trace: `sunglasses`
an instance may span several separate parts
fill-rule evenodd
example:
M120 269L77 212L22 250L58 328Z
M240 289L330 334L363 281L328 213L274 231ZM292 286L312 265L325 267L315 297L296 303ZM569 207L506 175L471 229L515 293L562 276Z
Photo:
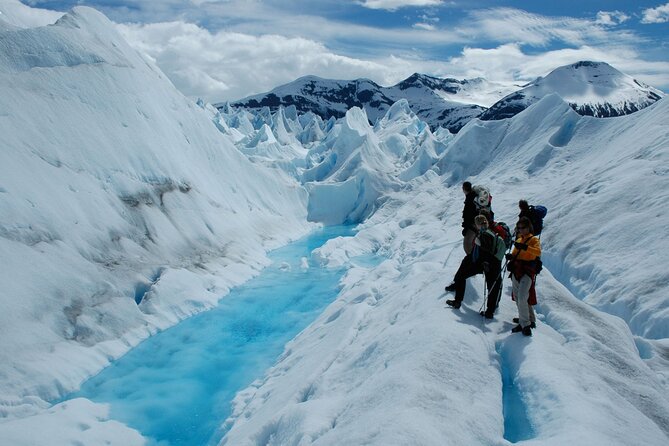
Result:
M520 230L524 229L528 229L528 227L526 226L517 226L516 229Z

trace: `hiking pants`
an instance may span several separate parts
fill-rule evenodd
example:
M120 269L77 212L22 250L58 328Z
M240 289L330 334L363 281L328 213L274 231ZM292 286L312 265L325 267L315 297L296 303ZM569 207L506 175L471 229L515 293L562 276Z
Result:
M531 276L524 274L519 281L512 273L512 288L518 310L519 323L523 328L529 326L531 322L530 313L534 311L528 303L529 295L529 291L532 284Z
M454 278L455 288L455 295L454 300L461 302L463 300L466 288L466 279L483 272L482 265L478 262L473 262L472 258L469 254L463 258L463 259L459 268L456 273Z
M467 229L464 236L463 243L463 248L467 256L469 256L473 250L474 240L476 236L476 232L475 231L471 229Z
M487 263L487 271L483 267L485 277L488 296L487 294L486 313L493 314L498 305L503 279L501 275L501 261L495 259L485 263Z

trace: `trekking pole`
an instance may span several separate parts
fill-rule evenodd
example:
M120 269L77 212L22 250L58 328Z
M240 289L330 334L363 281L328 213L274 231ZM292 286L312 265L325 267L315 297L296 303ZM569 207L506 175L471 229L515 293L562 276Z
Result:
M485 279L485 273L484 276L484 289L483 298L484 296L483 302L479 310L479 314L480 313L485 310L488 295L486 291L487 289L487 283Z
M498 281L503 278L503 276L506 272L508 267L509 259L505 256L505 261L493 285L493 289L494 289ZM500 286L496 302L498 306L501 299L502 290ZM515 231L512 236L513 240L515 241L517 237L517 233ZM511 253L513 245L511 245L506 253L507 254Z

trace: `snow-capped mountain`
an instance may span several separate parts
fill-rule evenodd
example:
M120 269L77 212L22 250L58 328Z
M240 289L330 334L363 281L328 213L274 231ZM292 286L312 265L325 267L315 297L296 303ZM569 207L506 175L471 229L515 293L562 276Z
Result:
M293 105L302 113L310 111L319 115L324 119L343 117L347 110L355 106L364 109L370 122L374 123L383 116L391 105L401 99L407 99L411 108L420 119L428 123L432 128L445 127L455 134L470 120L485 111L485 103L490 104L518 87L511 85L492 83L479 79L468 80L442 79L416 73L396 85L389 87L383 87L367 79L358 79L349 81L324 79L314 76L306 76L276 88L269 92L252 96L233 102L234 106L255 109L267 106L275 110L281 105L285 107Z
M663 92L638 81L603 62L582 61L555 69L545 77L541 77L524 86L508 83L494 83L481 78L462 80L448 78L444 79L416 73L392 87L383 87L366 78L348 81L323 79L315 76L306 76L276 88L269 92L234 101L232 105L249 109L269 108L274 111L280 106L288 107L292 105L300 112L310 111L319 115L324 119L343 117L347 110L355 106L364 109L372 124L382 117L393 103L401 99L406 99L414 113L434 130L441 126L456 134L469 120L479 117L484 120L493 120L511 117L551 93L558 93L578 114L599 117L609 117L629 114L644 108L664 96Z
M664 96L663 92L638 81L603 62L582 61L573 64L560 67L528 84L522 89L503 98L482 114L480 118L484 120L504 119L515 115L549 94L555 93L562 97L578 114L599 117L611 117L625 115L638 111L652 104Z

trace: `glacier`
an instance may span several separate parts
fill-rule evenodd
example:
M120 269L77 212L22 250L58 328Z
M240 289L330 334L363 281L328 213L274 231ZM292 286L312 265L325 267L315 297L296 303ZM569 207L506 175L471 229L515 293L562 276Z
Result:
M80 6L63 15L31 10L30 21L16 0L1 3L11 21L0 20L0 265L0 327L0 438L11 444L150 444L150 439L112 417L109 406L82 398L58 401L145 339L210 308L271 263L267 253L326 224L357 223L356 235L332 239L311 254L311 259L327 267L347 266L338 297L285 347L280 359L234 398L221 445L339 444L523 444L664 445L669 441L669 313L666 264L669 243L660 230L666 216L669 139L666 97L631 115L603 119L580 115L558 94L545 95L512 118L495 121L470 120L457 134L431 130L403 100L395 103L371 126L363 109L351 108L342 118L327 120L292 108L249 110L195 103L181 95L153 62L129 47L109 20L93 9ZM497 219L513 224L519 197L550 208L542 238L545 268L538 280L538 326L531 340L509 333L515 313L506 281L499 314L490 322L478 316L484 281L472 277L461 310L445 308L443 291L462 258L460 223L463 180L489 186ZM356 265L352 258L381 255L381 264Z

